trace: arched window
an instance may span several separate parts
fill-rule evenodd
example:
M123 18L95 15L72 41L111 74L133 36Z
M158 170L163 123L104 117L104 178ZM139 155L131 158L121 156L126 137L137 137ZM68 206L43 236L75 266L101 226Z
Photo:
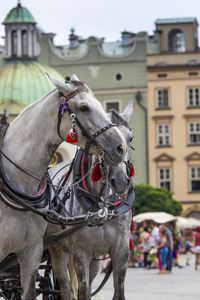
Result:
M173 29L175 30L170 31L168 35L168 48L170 52L184 52L185 50L185 43L184 34L181 30L177 29Z
M22 33L22 56L27 56L28 54L28 35L26 30L23 30Z
M12 41L12 56L17 56L17 31L13 30L15 31L12 31L11 37Z

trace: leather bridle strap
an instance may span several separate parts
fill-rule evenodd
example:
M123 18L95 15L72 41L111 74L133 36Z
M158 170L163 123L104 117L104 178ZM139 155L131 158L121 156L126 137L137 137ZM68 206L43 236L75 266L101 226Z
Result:
M93 135L91 137L87 142L85 148L86 152L89 148L91 143L95 144L96 145L98 144L94 139L102 133L110 128L114 126L118 126L117 125L113 123L109 123L109 124L98 131Z
M60 132L60 128L63 112L64 111L68 111L68 112L70 116L73 112L69 105L68 100L72 98L81 92L85 91L87 90L83 88L79 88L67 95L65 96L64 94L63 96L66 100L66 102L65 103L60 105L59 110L58 117L57 130L59 137L63 140L64 140L61 136ZM83 127L81 123L78 119L79 118L75 117L76 122L82 132L82 135L87 137L88 141L85 147L86 151L88 151L91 143L93 143L96 147L98 144L95 140L95 138L105 131L114 126L118 126L114 123L110 123L98 131L93 135L92 135Z

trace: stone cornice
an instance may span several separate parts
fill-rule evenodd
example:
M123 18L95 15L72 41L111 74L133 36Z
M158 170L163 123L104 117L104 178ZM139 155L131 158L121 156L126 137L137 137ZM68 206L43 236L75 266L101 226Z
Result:
M170 119L170 120L174 118L174 115L159 115L157 116L152 116L153 121L154 120L157 120Z
M200 118L200 114L185 114L183 117L187 119L192 118Z
M111 89L105 90L107 89L101 90L97 90L93 89L94 96L95 95L103 95L120 94L127 94L140 92L142 92L140 93L147 92L147 88L129 88L127 89Z

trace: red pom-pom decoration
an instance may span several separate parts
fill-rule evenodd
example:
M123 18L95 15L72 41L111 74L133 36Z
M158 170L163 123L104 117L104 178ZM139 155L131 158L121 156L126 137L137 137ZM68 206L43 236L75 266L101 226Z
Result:
M78 141L77 135L75 129L73 129L71 128L66 139L67 142L70 143L77 143Z
M94 167L91 179L92 179L93 182L98 182L102 178L99 164L96 164Z
M135 173L135 170L132 164L130 167L130 173L129 177L134 177Z

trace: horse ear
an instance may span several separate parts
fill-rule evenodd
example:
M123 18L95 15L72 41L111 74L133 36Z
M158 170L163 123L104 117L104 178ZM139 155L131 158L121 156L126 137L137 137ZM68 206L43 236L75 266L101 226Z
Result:
M49 78L54 85L58 90L64 94L68 93L70 91L70 87L66 84L65 83L58 80L52 77L47 73L46 73Z
M80 81L76 74L74 74L71 76L71 80Z
M126 121L129 121L129 119L134 110L133 104L133 100L130 100L123 113L119 115Z

